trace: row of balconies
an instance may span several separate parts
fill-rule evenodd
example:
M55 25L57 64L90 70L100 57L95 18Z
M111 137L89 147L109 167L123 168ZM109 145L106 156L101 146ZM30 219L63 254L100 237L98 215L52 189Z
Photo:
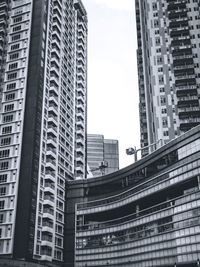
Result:
M45 175L45 182L46 180L49 181L54 182L55 180L56 174L55 176L55 171L53 171L48 168L46 168Z
M181 54L183 55L173 56L174 61L175 60L188 60L184 63L188 62L188 64L191 63L189 64L193 64L193 60L189 60L192 59L193 59L193 54Z
M181 11L174 13L169 13L168 16L170 20L174 20L183 19L183 18L188 19L187 14L187 10L185 10L183 11L181 13Z
M178 118L180 119L180 123L199 123L200 121L200 117L193 117L195 118L190 118L184 119Z
M191 106L189 107L178 107L178 111L181 112L194 112L198 111L199 113L200 109L198 106L194 107L195 106Z
M179 102L180 101L184 101L197 100L198 102L198 96L196 95L190 95L186 96L179 96L181 97L177 96Z
M183 72L179 72L175 71L174 74L177 80L178 79L180 80L185 79L189 79L197 77L194 75L196 74L191 74L186 71L185 72L181 71Z
M174 70L185 70L193 68L194 70L194 64L187 64L179 66L174 66Z

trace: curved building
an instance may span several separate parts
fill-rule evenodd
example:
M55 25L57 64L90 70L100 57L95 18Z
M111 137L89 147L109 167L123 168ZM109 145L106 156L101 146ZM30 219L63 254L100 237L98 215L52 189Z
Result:
M172 266L188 267L199 266L200 248L200 151L200 126L198 126L135 163L115 173L102 177L81 181L73 181L68 183L66 227L65 231L66 235L65 254L67 258L68 266L82 267L89 266L95 267L99 266L148 267L163 266L167 267Z

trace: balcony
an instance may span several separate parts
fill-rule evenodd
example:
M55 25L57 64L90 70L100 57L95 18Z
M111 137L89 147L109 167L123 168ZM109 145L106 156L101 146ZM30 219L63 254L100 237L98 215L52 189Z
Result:
M54 53L56 57L59 58L60 58L60 54L59 49L58 51L55 47L53 48L52 49L52 53L50 54L54 55Z
M59 82L59 70L55 65L55 63L52 67L51 65L50 72L50 78L55 78L57 82L58 80Z
M78 112L77 115L77 119L81 119L84 120L85 118L84 113L82 112Z
M191 112L200 111L200 108L199 107L195 107L191 106L192 107L183 107L179 108L178 106L178 111L181 112Z
M58 105L58 98L57 94L50 93L49 96L49 103L53 102L54 103L57 105Z
M47 195L49 193L50 195L50 192L53 196L55 193L55 185L52 183L46 183L44 187L44 191Z
M57 135L57 127L55 127L55 124L48 124L47 134L48 133L52 134L50 135L56 137Z
M173 55L173 59L177 60L180 59L189 59L193 58L193 56L191 53L190 55L184 54L186 55L174 56Z
M80 128L79 127L76 131L77 134L83 136L84 136L84 130Z
M48 158L46 162L46 168L48 168L52 170L55 170L56 168L56 162L53 160Z
M76 122L77 126L81 126L84 130L85 125L83 120L79 120Z
M78 79L82 79L82 81L85 81L86 76L82 71L78 70L77 73L77 77Z
M52 256L46 255L41 255L41 261L51 262L52 260ZM44 253L45 253L45 252L44 251Z
M56 116L51 113L49 113L48 116L48 123L51 122L55 124L56 125L58 120L57 116Z
M55 180L55 173L54 172L47 169L45 173L45 180L49 180L54 182Z
M84 157L79 155L77 157L76 155L76 160L77 164L78 162L83 164L84 160Z
M53 247L52 236L43 236L41 242L41 246L44 246Z
M79 136L76 140L76 143L79 144L83 144L84 143L84 139L80 137Z
M174 70L182 70L193 69L194 68L194 64L188 64L188 65L174 66Z
M56 148L57 144L57 138L49 135L47 135L47 145L51 145L51 146Z
M48 207L49 208L45 207L43 210L43 219L49 219L54 220L54 210L53 209Z
M44 200L43 204L47 206L54 207L54 203L55 205L54 201L54 197L53 196L48 194L49 195L44 195Z
M48 112L49 110L49 114L52 114L57 115L58 110L58 106L53 103L50 103L49 108Z
M82 154L83 155L85 151L83 146L77 146L76 148L76 152Z
M75 167L77 168L75 168L77 173L79 174L83 174L84 173L84 169L83 165L80 164Z
M81 94L84 94L85 90L85 87L84 86L80 86L80 84L77 88L77 92Z
M178 118L180 119L180 123L200 123L200 117L198 118L199 117L195 118L190 118L184 119Z
M182 95L178 96L177 95L178 101L187 101L192 100L190 101L197 100L198 102L198 97L195 93L195 95L193 95L187 94L189 95L180 96Z
M77 102L78 113L80 111L84 112L84 104L83 104L79 102L78 104Z
M197 89L197 86L195 85L180 85L175 87L177 88L175 89L182 90L188 90Z
M51 147L52 146L47 146L47 157L50 158L54 158L55 160L56 154L56 149Z
M180 130L185 132L186 131L187 131L196 126L199 125L199 122L193 122L181 123L181 120L180 123Z
M53 233L54 231L53 227L54 227L53 221L49 219L43 219L42 228L42 232Z

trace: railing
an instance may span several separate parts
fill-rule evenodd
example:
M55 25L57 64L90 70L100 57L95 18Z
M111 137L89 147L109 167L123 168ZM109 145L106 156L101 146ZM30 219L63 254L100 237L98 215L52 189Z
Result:
M102 199L84 203L78 203L77 206L77 210L81 210L89 208L95 208L108 205L112 203L112 204L117 203L121 200L125 201L127 199L131 196L132 196L136 193L140 194L143 190L148 188L151 187L155 187L155 184L157 184L160 182L165 181L169 181L169 179L173 178L170 174L173 170L172 168L172 170L165 172L164 172L159 175L152 177L154 178L150 177L148 180L147 177L143 183L132 188L115 196Z
M135 213L124 217L108 221L101 222L92 224L82 225L77 225L77 231L98 230L113 226L117 226L125 223L129 223L134 221L139 220L143 217L151 214L152 215L158 212L163 211L170 210L171 208L175 208L182 204L190 203L191 201L198 200L200 199L200 193L198 188L194 188L194 192L188 194L184 196L179 197L172 199L160 204L155 206ZM176 213L172 212L175 217Z

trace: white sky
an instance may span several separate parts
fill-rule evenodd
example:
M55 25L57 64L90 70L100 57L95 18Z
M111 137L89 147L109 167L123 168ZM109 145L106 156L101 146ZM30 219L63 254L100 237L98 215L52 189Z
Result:
M135 146L139 147L139 103L137 73L137 65L136 52L137 46L134 5L134 0L82 0L86 8L88 15L88 109L88 133L93 134L103 134L106 138L119 140L120 168L121 168L133 163L133 156L127 156L125 152L126 148Z

